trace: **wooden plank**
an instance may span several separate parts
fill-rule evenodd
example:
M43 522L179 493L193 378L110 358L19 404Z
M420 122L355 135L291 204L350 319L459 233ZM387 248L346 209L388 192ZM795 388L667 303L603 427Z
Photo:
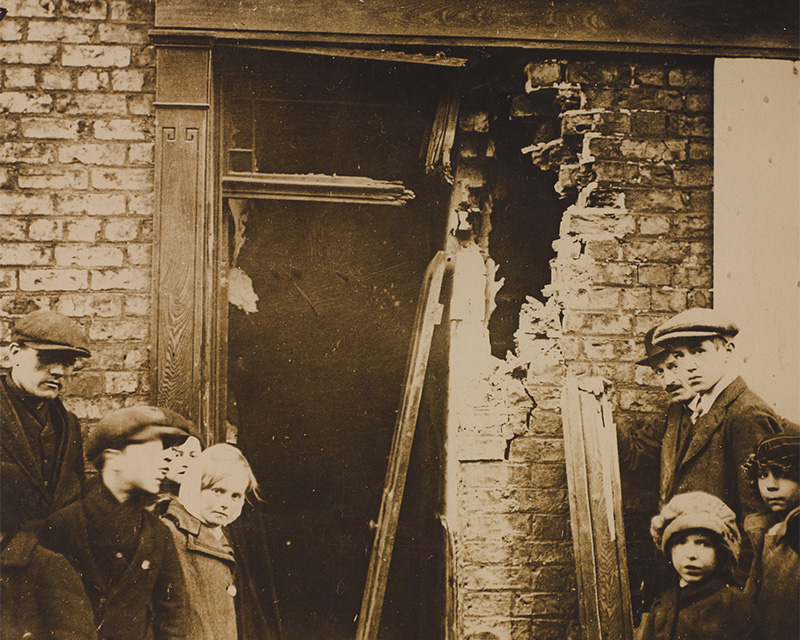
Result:
M526 41L597 44L656 44L662 46L722 46L784 49L795 54L798 44L798 13L796 3L773 0L755 3L708 0L665 0L656 7L650 0L621 0L617 2L598 2L590 0L474 0L467 2L452 0L410 0L401 3L383 0L360 3L347 0L275 0L267 6L260 0L156 0L155 26L159 28L196 29L283 33L295 40L302 40L302 34L339 34L373 36L516 39Z
M623 520L619 471L616 444L616 431L608 398L608 383L600 378L573 378L568 379L562 398L562 406L572 528L578 580L581 621L586 640L629 640L632 636L632 616Z
M222 179L223 196L229 198L283 199L297 200L378 204L397 206L402 206L415 197L414 193L405 187L401 182L371 179L366 177L309 174L305 175L293 174L249 173L242 172L225 175Z
M446 262L444 251L439 251L433 258L426 271L416 315L412 346L407 364L402 399L396 422L375 536L373 544L365 589L358 621L357 640L376 640L379 629L380 620L407 473L434 329L441 321L443 306L439 301Z

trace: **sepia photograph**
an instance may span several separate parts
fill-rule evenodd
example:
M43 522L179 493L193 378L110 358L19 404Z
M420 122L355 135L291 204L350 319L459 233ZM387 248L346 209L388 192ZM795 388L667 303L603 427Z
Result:
M800 8L795 1L693 0L232 0L0 0L0 639L14 640L800 640Z

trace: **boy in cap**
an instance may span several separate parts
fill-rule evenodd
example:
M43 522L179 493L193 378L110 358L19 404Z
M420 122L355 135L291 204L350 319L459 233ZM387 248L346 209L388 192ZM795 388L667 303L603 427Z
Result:
M704 491L721 499L736 513L739 526L743 522L744 516L757 510L759 505L739 469L761 439L782 431L782 420L766 403L749 389L743 380L731 371L731 357L735 348L732 340L739 331L735 325L711 309L694 308L678 314L657 327L653 336L654 345L664 347L674 357L683 377L697 396L689 403L689 421L674 438L662 444L662 466L667 463L667 469L662 469L662 503L677 494L692 491ZM750 558L746 554L741 565L749 569Z
M739 554L740 536L734 513L718 498L703 492L691 492L674 496L652 520L651 533L656 544L663 552L672 568L673 586L654 603L640 630L641 640L729 640L733 638L744 640L755 640L758 627L757 611L750 600L737 588L732 585L731 574Z
M80 426L75 415L66 410L59 398L65 381L71 374L77 359L91 356L82 328L66 316L50 311L36 311L16 320L9 349L10 373L0 377L0 422L2 429L0 440L0 487L5 510L17 512L27 528L35 529L50 514L78 498L84 476L84 467Z
M747 516L744 527L753 542L755 556L744 591L754 600L762 616L764 626L762 637L766 640L783 640L800 637L800 562L798 558L798 544L800 540L800 480L798 476L800 457L800 435L780 434L763 440L744 465L744 470L754 492L764 504L766 512Z
M91 486L84 498L56 513L47 520L40 534L43 545L66 556L81 576L92 606L100 640L174 640L187 638L188 610L185 586L176 550L169 531L163 523L145 508L157 493L167 468L166 449L183 441L194 430L189 422L171 410L144 406L134 406L113 411L100 420L86 439L86 456L100 471L100 481Z

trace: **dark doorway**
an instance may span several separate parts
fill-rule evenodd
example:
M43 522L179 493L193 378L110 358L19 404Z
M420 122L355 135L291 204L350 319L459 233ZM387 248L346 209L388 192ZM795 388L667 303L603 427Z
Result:
M436 104L438 79L419 67L291 54L261 54L226 62L236 73L223 72L223 125L227 172L322 173L401 181L416 197L403 206L291 199L250 199L245 222L239 217L239 245L231 218L231 261L249 279L258 298L256 311L229 306L228 357L229 421L236 426L241 447L252 464L262 488L261 511L267 526L285 640L354 638L374 532L369 523L377 517L422 275L432 255L442 246L448 195L441 185L424 174L424 146ZM415 524L407 523L411 529L402 567L391 575L384 638L419 637L416 624L423 601L414 554ZM438 485L439 461L420 462L417 483L430 473L430 485ZM431 520L432 514L417 513L416 518ZM420 549L418 555L430 556L431 549Z

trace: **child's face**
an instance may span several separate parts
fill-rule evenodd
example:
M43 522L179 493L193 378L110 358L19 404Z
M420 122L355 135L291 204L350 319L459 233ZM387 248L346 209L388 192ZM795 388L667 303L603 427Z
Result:
M160 484L168 468L166 452L160 439L137 443L131 443L118 451L113 464L123 490L128 493L140 491L156 495L160 489Z
M717 564L716 549L711 536L701 532L699 533L690 533L673 544L671 550L672 564L679 576L681 586L705 580L715 569Z
M733 344L719 339L699 339L676 344L671 350L681 371L681 377L687 381L692 390L696 393L704 393L710 390L723 376L733 349Z
M659 377L662 387L669 396L672 402L687 402L693 398L696 394L692 389L688 383L682 376L683 372L675 355L671 353L669 353L659 361L653 364L652 368Z
M788 511L800 504L800 483L795 479L786 477L777 469L766 467L759 468L758 485L760 494L764 502L771 511L776 512Z
M245 497L249 477L244 473L236 473L219 480L214 485L200 491L199 516L208 524L212 526L225 526L237 519L241 513Z
M191 461L200 453L201 449L200 442L196 437L190 436L182 445L173 447L168 450L169 459L169 468L166 475L166 478L178 484L181 484L186 470Z

